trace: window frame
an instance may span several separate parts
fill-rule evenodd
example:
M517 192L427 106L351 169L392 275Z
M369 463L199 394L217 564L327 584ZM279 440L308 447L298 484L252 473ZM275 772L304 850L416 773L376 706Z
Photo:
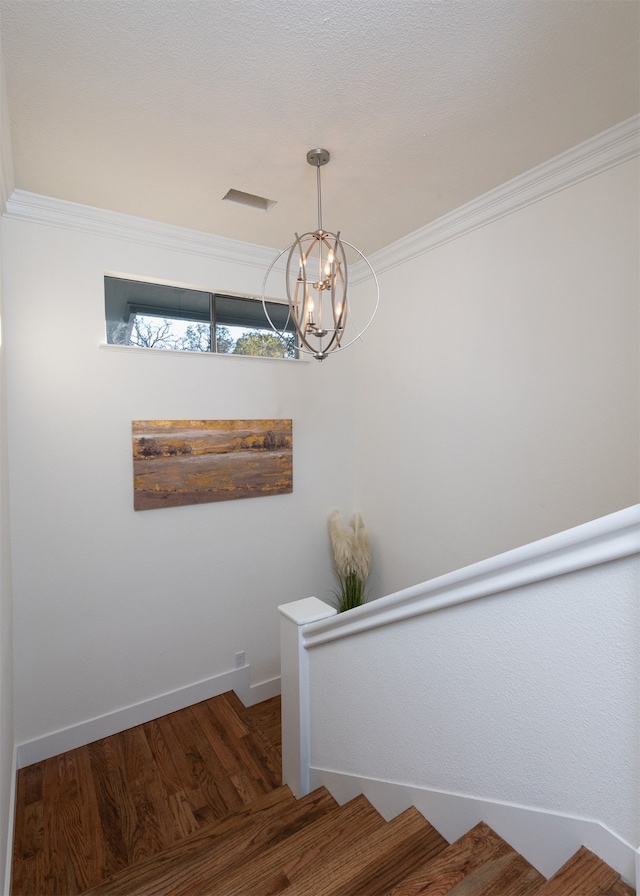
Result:
M104 279L106 345L111 346L168 352L176 354L189 353L212 355L234 355L238 357L257 357L275 360L300 360L298 342L286 301L270 298L265 300L269 316L277 323L282 322L282 331L290 335L293 341L290 350L283 342L281 355L249 354L218 350L220 327L244 329L245 333L236 337L235 342L244 335L255 332L278 337L278 332L273 329L264 310L263 300L257 296L224 291L214 291L198 286L191 286L124 274L105 272ZM131 343L132 333L137 315L141 317L152 317L160 320L209 325L209 349L184 348L173 345L149 346ZM206 305L201 301L206 297Z

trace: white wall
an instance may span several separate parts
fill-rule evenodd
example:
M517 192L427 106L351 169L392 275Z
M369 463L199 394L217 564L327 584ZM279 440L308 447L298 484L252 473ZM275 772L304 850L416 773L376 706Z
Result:
M9 520L9 496L5 375L5 353L2 335L3 317L3 287L2 283L3 257L2 245L0 240L0 888L7 879L11 844L14 772L13 764L14 748L13 704L12 601ZM0 46L0 213L4 210L6 197L12 190L12 164L2 55Z
M9 511L9 485L7 447L7 425L4 361L4 347L0 345L0 888L4 879L9 846L11 842L14 775L13 662L12 598ZM2 249L0 241L0 327L2 327Z
M317 645L312 638L330 636L339 618L308 626L312 781L330 784L333 777L354 775L358 782L396 782L406 788L416 787L416 804L450 841L483 818L549 875L585 840L572 843L574 819L593 819L616 837L600 836L606 850L595 850L631 878L634 852L639 842L640 783L637 772L640 724L638 699L640 616L638 601L640 570L636 511L636 535L622 535L637 553L536 581L535 574L546 575L545 564L561 563L568 545L552 536L543 554L532 553L530 583L508 588L509 576L521 569L510 553L425 584L424 614ZM491 589L492 579L506 591L457 605L442 605L449 593L468 599ZM580 563L595 540L590 530L574 553ZM556 831L564 852L556 857L553 839L540 851L535 834L543 841ZM421 598L416 587L407 598L396 594L397 612ZM369 616L355 614L351 625L375 621L375 603ZM388 620L394 607L390 597L385 602ZM566 819L564 829L547 812ZM513 825L529 809L524 826ZM596 550L607 550L606 540Z
M357 501L374 540L373 596L379 596L636 503L639 497L638 295L639 194L638 161L634 158L380 273L381 311L358 350L356 399L357 417L356 457Z
M637 772L639 725L638 709L639 567L636 556L448 609L310 650L314 741L311 765L375 778L596 819L637 847L640 788ZM347 689L339 687L350 667L362 671Z
M347 352L321 364L120 350L99 347L104 340L103 274L110 271L222 290L260 293L264 271L256 266L222 262L204 254L153 248L137 242L8 218L4 222L8 411L11 468L15 644L16 742L25 742L234 669L235 652L245 650L254 684L279 676L278 604L312 592L329 597L333 585L325 521L333 506L352 506L352 413L350 390L342 387L352 379L352 359ZM294 492L287 495L140 512L132 510L131 420L138 419L232 419L292 417L294 446Z

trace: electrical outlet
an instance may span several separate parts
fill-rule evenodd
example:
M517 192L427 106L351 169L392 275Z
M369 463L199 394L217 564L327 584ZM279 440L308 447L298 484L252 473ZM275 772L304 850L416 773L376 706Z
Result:
M244 668L245 662L245 650L236 653L235 658L235 665L236 669Z

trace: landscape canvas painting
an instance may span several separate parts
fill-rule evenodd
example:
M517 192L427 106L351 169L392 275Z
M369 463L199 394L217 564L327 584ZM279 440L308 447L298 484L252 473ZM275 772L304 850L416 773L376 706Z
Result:
M292 421L285 419L271 420L133 421L134 510L143 510L261 496L285 494L293 491L292 460Z

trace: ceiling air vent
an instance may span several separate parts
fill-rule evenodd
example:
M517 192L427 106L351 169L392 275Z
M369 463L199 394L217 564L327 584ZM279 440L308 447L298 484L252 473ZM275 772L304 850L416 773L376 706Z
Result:
M276 204L276 201L268 199L252 194L247 193L234 189L230 189L223 198L223 201L230 201L252 208L266 212Z

